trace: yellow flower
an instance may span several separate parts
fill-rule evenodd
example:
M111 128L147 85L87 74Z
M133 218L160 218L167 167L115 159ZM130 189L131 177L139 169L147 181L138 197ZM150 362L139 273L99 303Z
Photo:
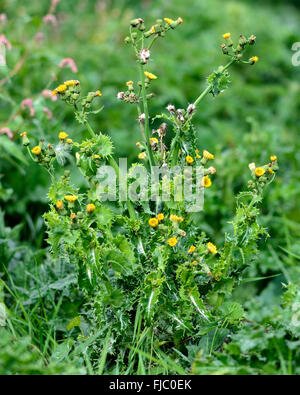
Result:
M126 83L127 87L129 87L133 85L133 81L129 80L131 81L127 81Z
M68 139L65 141L69 144L72 144L72 139L68 138L70 139Z
M98 91L97 89L96 94L99 98L100 96L101 98L102 94L99 89Z
M228 39L231 37L231 33L227 32L229 33L224 33L222 36L223 38L227 40Z
M217 252L217 248L213 243L209 242L208 241L207 246L208 251L212 253L213 254L217 254L218 250Z
M192 164L194 161L194 159L190 156L186 156L186 161L188 164Z
M202 180L201 185L206 188L207 188L211 187L212 183L211 178L210 180L209 175L208 177L207 175L203 177Z
M56 88L56 91L59 93L64 93L66 91L67 87L65 84L62 84L60 85Z
M100 155L96 154L94 156L93 154L93 159L100 159Z
M69 81L65 81L64 84L65 85L68 87L70 86L74 86L79 84L79 81L77 80L67 80Z
M146 155L146 152L141 152L138 156L139 159L145 159Z
M152 80L159 78L155 75L147 71L144 72L144 73L147 78L151 80Z
M255 173L256 177L261 177L265 172L265 170L263 168L259 167L255 169Z
M189 247L188 253L193 253L196 249L196 247L192 245L192 246Z
M93 212L95 209L96 208L94 204L90 203L92 204L88 204L86 208L86 211L89 213Z
M268 168L268 173L270 174L274 174L274 171L270 168Z
M58 209L62 209L63 207L63 202L60 200L56 202L56 206Z
M57 89L54 89L52 92L53 97L54 96L58 93Z
M259 58L257 56L253 56L250 58L250 62L252 65L256 63L257 61L258 63Z
M164 219L164 214L163 213L159 213L157 216L157 220L159 221L163 221Z
M168 242L169 246L173 247L176 246L176 245L178 242L176 237L172 237L168 239Z
M170 23L174 22L174 20L170 18L164 18L164 21L168 24L172 24Z
M153 25L150 30L153 35L155 32L155 28Z
M273 162L277 160L277 156L276 155L272 155L271 157L270 155L270 160Z
M62 131L63 132L60 132L58 137L60 138L58 139L65 140L68 136L68 134Z
M183 220L183 218L173 214L170 215L170 220L176 222L182 222Z
M157 218L153 217L154 218L149 219L148 224L149 222L149 225L153 228L157 227L159 222Z
M40 146L36 146L30 151L35 155L40 155L41 153L41 148Z
M204 150L203 153L203 157L208 160L210 160L214 159L214 155L209 152L210 151Z
M136 146L140 147L141 145L141 143L140 142L136 142Z
M190 263L193 265L197 265L197 261L194 261Z
M78 196L74 195L66 195L64 196L65 200L66 200L71 203L74 203L78 198Z
M71 219L75 219L76 215L75 213L71 213L70 216Z
M150 143L151 145L156 144L158 144L158 139L156 138L150 138Z
M27 136L27 132L23 131L25 132L20 133L21 138L22 137Z

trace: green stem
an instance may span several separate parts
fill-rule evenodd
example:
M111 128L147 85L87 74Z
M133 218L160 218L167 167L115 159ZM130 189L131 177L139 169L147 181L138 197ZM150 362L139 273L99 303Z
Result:
M94 131L91 127L87 120L85 120L84 124L85 124L92 138L96 137L96 135Z

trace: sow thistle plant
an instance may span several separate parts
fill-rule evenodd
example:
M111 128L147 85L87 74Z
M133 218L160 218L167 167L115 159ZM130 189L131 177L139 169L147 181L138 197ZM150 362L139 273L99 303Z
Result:
M236 213L231 223L233 232L225 234L224 245L219 245L195 224L194 216L202 207L205 188L212 188L217 171L213 166L214 154L196 144L197 131L192 122L202 100L209 94L216 96L225 90L230 83L229 68L236 63L254 65L259 58L247 55L247 48L255 44L255 36L246 37L241 35L236 43L229 32L223 35L222 52L230 61L218 67L207 79L207 86L195 100L184 109L175 108L174 104L168 104L164 112L153 117L149 112L149 102L154 99L155 84L159 81L159 73L151 67L152 49L155 42L181 26L183 19L163 18L147 29L143 19L137 18L130 22L129 34L124 41L133 48L139 73L135 81L124 81L124 90L117 93L117 100L136 106L141 139L136 145L140 151L136 162L124 170L124 158L117 163L113 155L114 147L108 135L93 130L89 123L89 116L100 112L99 102L103 93L96 89L83 97L80 82L76 80L65 81L57 86L52 92L73 109L76 118L88 131L91 137L81 142L73 142L70 130L58 132L58 143L54 146L43 141L31 148L26 132L22 132L23 143L34 161L46 169L50 175L52 183L49 192L50 209L44 216L47 227L49 244L53 255L68 264L76 263L79 286L86 295L86 309L81 314L96 328L103 329L103 334L108 333L110 361L118 361L126 373L126 366L135 366L138 360L137 354L152 355L154 346L166 353L174 347L185 353L190 345L199 343L200 338L216 328L234 326L243 319L243 309L238 303L230 302L231 291L241 281L244 269L256 258L258 240L267 236L267 231L258 223L259 209L265 188L274 179L278 166L275 154L263 165L250 164L250 178L247 191L238 194ZM72 184L68 170L58 179L56 175L56 163L62 166L70 155L75 155L77 169L84 175L88 186L84 193ZM172 134L171 144L167 145L165 138L167 134Z

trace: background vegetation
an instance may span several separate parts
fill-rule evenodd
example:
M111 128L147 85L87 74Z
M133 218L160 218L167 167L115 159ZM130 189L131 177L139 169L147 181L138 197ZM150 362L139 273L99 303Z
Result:
M225 1L218 0L132 1L60 0L55 11L56 23L42 21L49 12L50 2L46 0L26 2L1 0L0 13L6 13L7 21L1 21L1 31L13 46L6 53L7 67L0 67L0 165L0 277L0 373L104 373L108 345L96 341L101 334L96 331L89 338L85 322L67 329L68 322L85 311L85 302L77 285L74 269L52 259L48 252L42 215L47 209L48 176L40 167L30 164L18 133L26 130L30 138L37 141L42 138L55 142L59 131L64 130L78 142L86 132L73 118L71 109L40 95L43 90L52 88L65 79L79 79L87 91L101 89L105 110L93 118L93 127L110 135L116 147L116 155L134 160L139 152L132 143L140 139L135 109L116 100L116 93L124 88L124 81L135 79L134 56L124 43L129 20L140 16L150 23L157 18L182 16L184 22L182 26L157 43L150 70L159 76L155 98L151 103L151 113L159 112L170 102L181 108L193 101L205 84L205 79L217 65L224 62L220 47L223 32L230 31L233 36L254 34L258 37L255 52L260 59L255 68L235 66L231 71L231 88L216 98L208 97L203 101L195 119L199 137L199 144L215 154L217 173L213 187L206 194L205 211L198 216L203 230L217 242L223 239L234 210L236 192L245 189L250 161L261 165L272 153L277 155L280 167L276 181L267 191L260 220L271 236L267 243L262 242L258 263L249 269L248 278L265 278L244 283L235 291L235 298L246 310L246 318L227 336L225 344L205 337L201 344L195 344L187 355L173 354L169 357L157 359L156 372L231 373L299 373L299 326L294 325L300 301L299 285L300 187L299 178L300 152L299 148L300 68L292 65L292 43L299 41L300 10L296 1ZM73 58L79 71L58 67L63 58ZM22 109L21 102L27 98L32 98L35 112L32 117L28 108ZM71 173L71 178L84 189L85 185L80 174ZM155 372L143 370L146 358L129 373ZM44 106L51 110L54 118L48 119ZM3 128L9 128L13 136L5 134ZM91 361L99 359L96 371ZM4 303L8 314L5 318Z

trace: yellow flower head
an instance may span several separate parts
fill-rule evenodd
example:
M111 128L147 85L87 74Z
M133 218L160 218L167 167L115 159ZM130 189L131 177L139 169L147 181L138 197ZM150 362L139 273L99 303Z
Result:
M274 174L274 171L270 168L268 168L268 173L270 174Z
M60 85L56 88L56 91L59 93L64 93L66 91L67 87L65 84L62 84Z
M255 173L256 177L261 177L265 172L265 170L263 168L259 167L255 169Z
M163 213L159 213L157 216L157 220L159 221L163 221L164 219L164 214Z
M76 218L76 214L75 213L71 213L70 216L71 219L75 219Z
M194 252L196 249L196 247L192 245L191 247L190 245L188 252L189 254Z
M94 156L93 154L93 159L100 159L100 155L96 154Z
M189 156L186 156L186 161L188 164L192 164L194 161L194 160L191 156L187 155Z
M157 76L147 71L144 72L145 75L149 80L153 80L158 78Z
M197 261L194 261L190 263L193 265L197 265Z
M231 33L227 32L228 33L224 33L222 36L223 38L227 40L228 39L230 39L231 35Z
M64 85L68 87L70 86L74 86L79 84L79 81L77 80L67 80L69 81L65 81L64 84Z
M136 142L136 146L140 147L141 145L141 143L140 142Z
M150 30L150 31L153 35L155 32L155 28L153 25Z
M68 136L68 134L62 131L63 132L60 132L58 137L60 138L58 139L65 140Z
M151 145L156 144L158 144L158 139L156 138L150 138L150 143Z
M72 139L69 138L65 141L69 144L72 144Z
M157 218L153 217L154 218L150 218L148 222L151 227L153 228L157 227L159 222Z
M40 146L36 146L30 151L35 155L40 155L41 153L41 148Z
M133 81L131 80L130 80L126 82L126 86L129 87L133 85Z
M101 97L102 95L102 94L100 90L97 90L96 92L96 96Z
M164 21L168 24L172 24L170 23L174 22L174 20L170 18L164 18Z
M168 243L170 247L172 247L177 246L175 245L179 242L178 241L176 237L172 237L168 239Z
M204 150L203 153L203 157L208 160L210 160L214 159L214 155L209 152L210 151Z
M258 62L259 58L256 56L252 56L250 59L251 62L254 63Z
M208 175L207 175L203 177L202 180L201 185L206 188L207 188L211 187L212 183L212 182Z
M53 97L54 96L58 93L57 89L54 89L52 92Z
M96 208L94 204L90 203L92 204L88 204L86 208L86 211L89 213L93 212L95 209Z
M217 254L218 250L217 252L217 248L213 243L209 242L208 241L207 246L208 251L212 253L213 254Z
M145 159L146 155L146 152L141 152L138 156L139 159Z
M23 131L25 132L20 133L21 138L22 137L27 136L27 132Z
M63 202L60 200L56 202L56 205L57 209L62 209L63 207Z
M170 220L174 222L181 222L179 223L183 222L183 218L173 214L170 215Z
M271 157L270 155L270 160L273 162L277 160L277 156L276 155L272 155Z
M65 195L64 197L66 201L71 202L69 203L74 203L78 198L78 196L74 195Z

